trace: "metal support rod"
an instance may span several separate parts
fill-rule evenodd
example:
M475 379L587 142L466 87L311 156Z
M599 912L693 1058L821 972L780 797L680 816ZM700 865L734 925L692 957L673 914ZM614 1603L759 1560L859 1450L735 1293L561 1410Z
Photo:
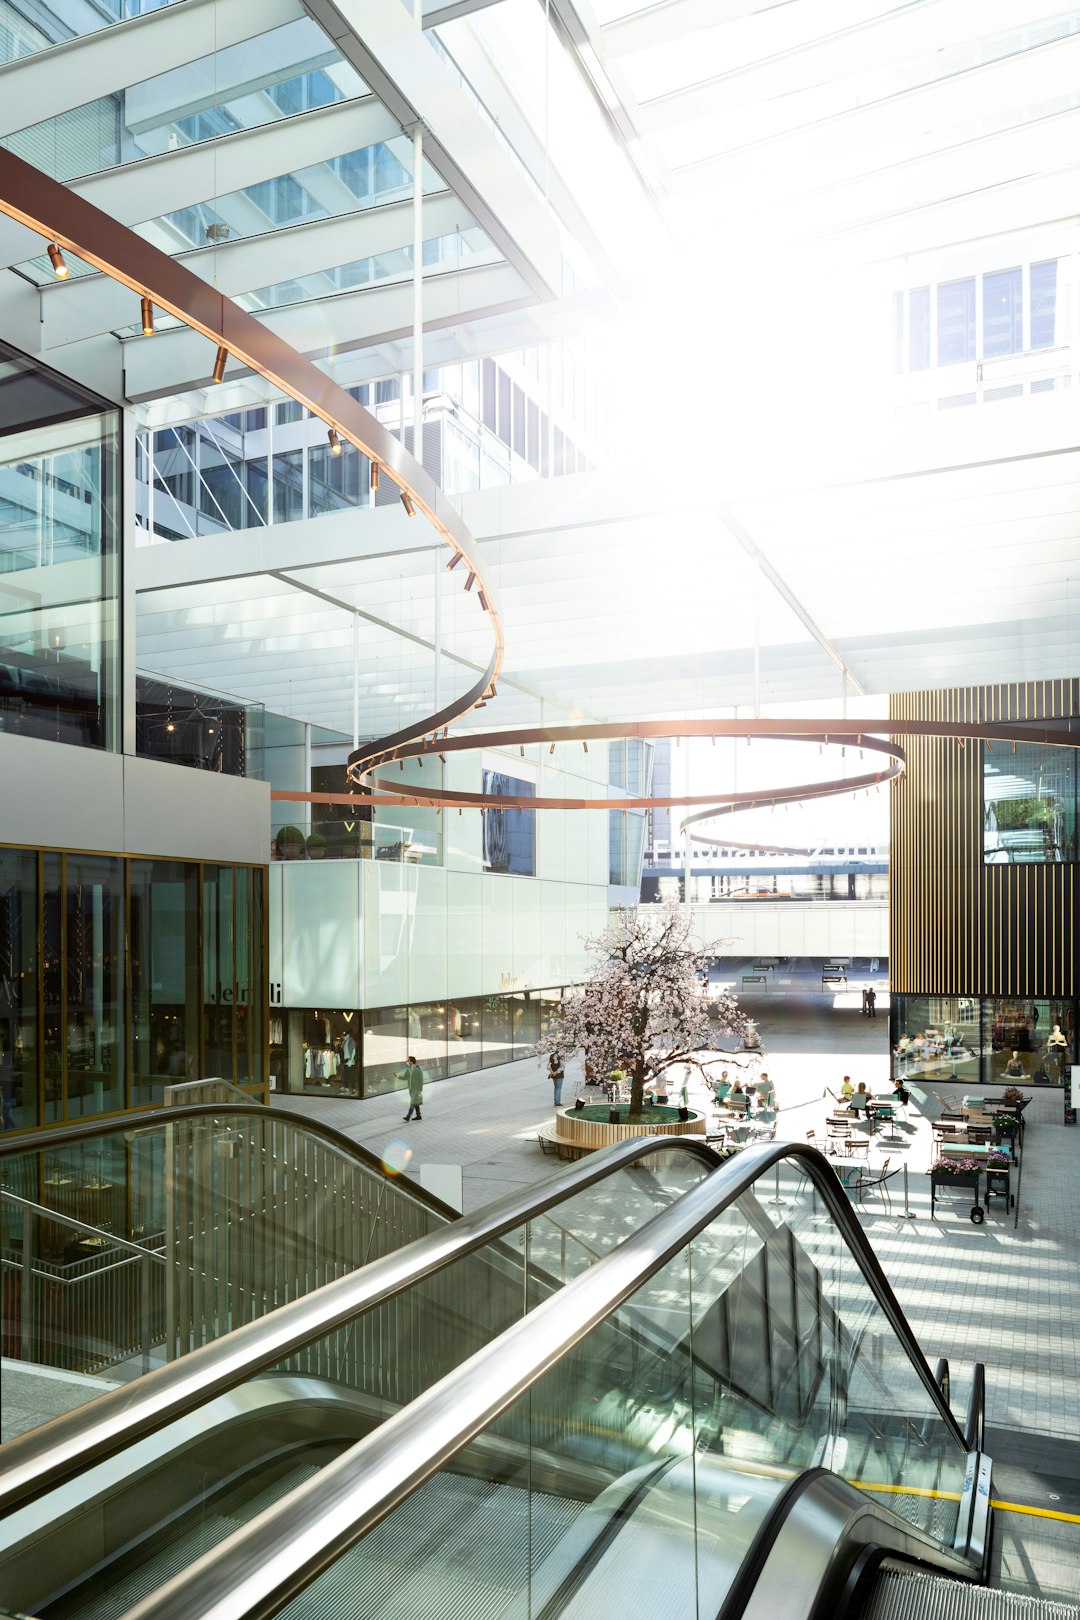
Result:
M442 708L441 671L442 647L441 643L442 589L442 578L445 571L440 552L437 547L433 553L434 569L434 622L433 626L434 658L433 707L436 712Z
M413 431L413 454L418 463L423 463L423 296L422 289L423 267L423 139L422 126L418 121L412 130L413 150Z
M359 678L359 615L353 612L352 620L352 745L355 751L359 746L360 685Z
M760 560L755 558L753 564L752 614L753 622L753 712L755 718L760 718Z
M688 828L683 827L684 904L692 904L691 886L692 872L692 836ZM690 792L690 764L691 740L688 736L685 740L684 761L684 790L688 797Z
M144 1375L150 1371L151 1327L151 1285L150 1260L148 1255L139 1265L141 1370Z
M24 1208L23 1218L22 1269L20 1287L20 1355L23 1362L34 1362L32 1325L33 1317L33 1241L36 1222L35 1212Z
M906 1161L903 1166L904 1213L901 1218L903 1220L914 1220L918 1217L910 1210L909 1201L909 1188L908 1167Z

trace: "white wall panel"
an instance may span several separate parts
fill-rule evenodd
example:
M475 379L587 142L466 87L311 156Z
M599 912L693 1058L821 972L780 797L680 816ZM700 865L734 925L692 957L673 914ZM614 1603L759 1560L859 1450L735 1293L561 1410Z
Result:
M281 865L281 916L283 1005L294 1007L330 1006L348 1009L361 1005L362 966L359 887L361 869L377 863L336 862L292 862Z
M878 956L884 958L888 955L888 903L872 901L799 903L794 902L756 902L694 906L694 936L700 945L720 943L722 956Z

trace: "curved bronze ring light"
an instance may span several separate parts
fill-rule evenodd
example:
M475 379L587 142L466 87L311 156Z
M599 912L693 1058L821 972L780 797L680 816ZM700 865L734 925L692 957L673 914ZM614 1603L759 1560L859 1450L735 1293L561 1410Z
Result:
M364 745L349 756L348 774L363 794L363 802L444 808L633 809L710 806L696 819L746 809L834 796L891 781L903 775L907 757L895 737L932 736L956 739L963 748L969 738L986 744L1026 742L1080 749L1080 736L1049 722L1037 727L1031 724L948 722L905 719L828 719L714 719L571 724L563 727L532 727L454 737L436 735L387 747L385 740ZM746 792L609 799L559 798L492 795L411 784L406 788L377 773L395 764L458 752L542 744L615 740L674 737L738 737L851 745L890 756L893 764L879 771L841 779ZM356 805L356 795L330 795L327 801ZM310 795L287 795L306 800ZM889 741L874 733L888 733Z
M352 444L397 485L407 512L421 511L453 554L448 567L467 562L467 589L477 583L477 604L490 621L494 649L482 676L468 691L419 724L382 740L390 748L461 717L493 694L506 649L497 596L478 550L460 516L423 467L385 427L324 372L236 303L166 254L45 173L5 149L0 166L0 212L43 237L50 246L68 250L143 299L144 329L153 305L171 315L216 346L214 358L208 355L207 380L220 381L228 357L257 373L324 422L331 434Z

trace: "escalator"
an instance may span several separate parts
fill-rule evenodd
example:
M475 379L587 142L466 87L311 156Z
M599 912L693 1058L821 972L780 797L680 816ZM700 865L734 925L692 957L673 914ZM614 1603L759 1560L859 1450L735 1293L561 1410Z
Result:
M989 1462L981 1453L981 1385L962 1430L920 1351L832 1170L812 1149L769 1143L722 1165L701 1144L629 1143L413 1243L8 1446L0 1552L0 1603L46 1620L173 1620L376 1616L383 1620L576 1620L608 1614L723 1620L909 1614L915 1580L920 1613L963 1613L961 1594L983 1605L990 1531Z

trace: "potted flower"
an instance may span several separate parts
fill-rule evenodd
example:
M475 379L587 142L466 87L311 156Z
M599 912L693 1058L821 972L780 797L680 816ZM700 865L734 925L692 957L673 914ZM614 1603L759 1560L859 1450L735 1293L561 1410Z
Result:
M939 1157L930 1165L931 1191L931 1215L933 1219L937 1190L943 1186L974 1192L975 1203L972 1213L972 1219L982 1221L982 1211L978 1201L979 1177L983 1166L978 1160L959 1157Z

